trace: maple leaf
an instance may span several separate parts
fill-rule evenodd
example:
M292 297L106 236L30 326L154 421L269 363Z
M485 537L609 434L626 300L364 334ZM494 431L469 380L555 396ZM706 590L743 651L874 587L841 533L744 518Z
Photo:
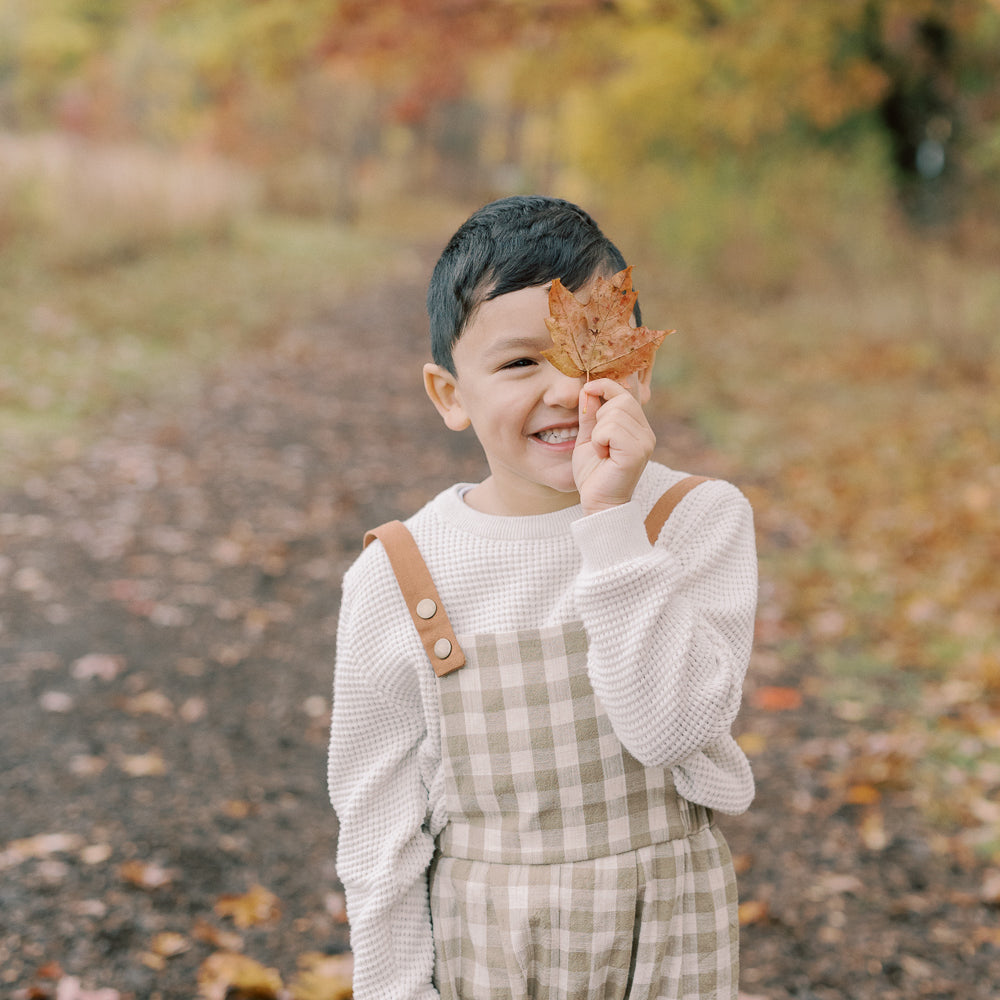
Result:
M618 381L651 365L657 348L671 331L662 331L629 324L638 293L632 288L631 265L608 279L601 276L596 278L589 301L583 304L557 278L553 280L549 296L550 315L545 321L555 347L541 352L559 371L571 377L599 378L607 377Z
M280 916L281 908L276 896L260 885L254 885L247 893L240 895L223 895L217 901L214 908L218 916L230 916L237 927L244 929L274 920Z

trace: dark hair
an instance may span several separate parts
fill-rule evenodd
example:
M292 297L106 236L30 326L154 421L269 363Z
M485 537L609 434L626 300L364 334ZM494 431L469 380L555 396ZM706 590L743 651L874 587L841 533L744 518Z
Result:
M433 361L455 374L452 350L479 304L513 291L545 284L557 277L573 292L599 273L608 276L626 267L624 257L586 212L566 200L540 196L514 196L491 202L473 214L456 232L443 251L433 271L427 295ZM638 302L634 310L636 322L642 324Z

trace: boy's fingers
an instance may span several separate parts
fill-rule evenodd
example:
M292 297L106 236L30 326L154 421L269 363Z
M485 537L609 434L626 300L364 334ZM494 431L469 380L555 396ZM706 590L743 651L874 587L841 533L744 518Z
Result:
M622 383L609 378L601 378L585 383L581 390L605 400L609 400L626 392L639 401L640 395L640 388L639 377L636 372L626 377Z
M592 444L601 458L610 457L612 439L629 432L626 414L638 404L638 376L634 380L634 386L624 385L607 378L592 381L581 387L577 447ZM613 414L603 412L604 406L618 400Z
M581 387L579 408L580 412L580 423L579 436L588 441L597 417L597 413L603 403L625 395L631 396L639 402L639 383L637 375L631 375L625 384L620 383L608 378L603 378L588 382Z

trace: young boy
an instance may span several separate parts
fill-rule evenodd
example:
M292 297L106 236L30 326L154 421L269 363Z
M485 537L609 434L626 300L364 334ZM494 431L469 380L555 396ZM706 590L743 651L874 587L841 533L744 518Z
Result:
M582 300L598 276L610 277L626 265L620 253L584 211L558 198L518 197L494 202L473 215L452 238L434 269L428 294L433 360L423 369L426 392L450 429L473 427L489 463L485 481L448 488L405 523L386 526L345 575L338 639L329 766L330 797L339 817L337 870L346 890L355 962L356 998L736 998L738 963L735 876L712 810L735 814L748 808L754 789L748 762L731 735L751 646L756 597L756 560L751 509L738 489L722 481L699 481L650 461L655 439L641 407L650 397L651 370L617 382L569 378L548 363L548 289L556 276Z

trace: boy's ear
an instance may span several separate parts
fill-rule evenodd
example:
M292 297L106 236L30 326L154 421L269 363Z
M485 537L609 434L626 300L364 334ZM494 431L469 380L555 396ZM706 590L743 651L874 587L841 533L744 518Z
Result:
M423 369L424 386L428 396L449 429L460 431L468 427L471 423L461 403L457 389L457 378L442 366L432 363L426 363Z

